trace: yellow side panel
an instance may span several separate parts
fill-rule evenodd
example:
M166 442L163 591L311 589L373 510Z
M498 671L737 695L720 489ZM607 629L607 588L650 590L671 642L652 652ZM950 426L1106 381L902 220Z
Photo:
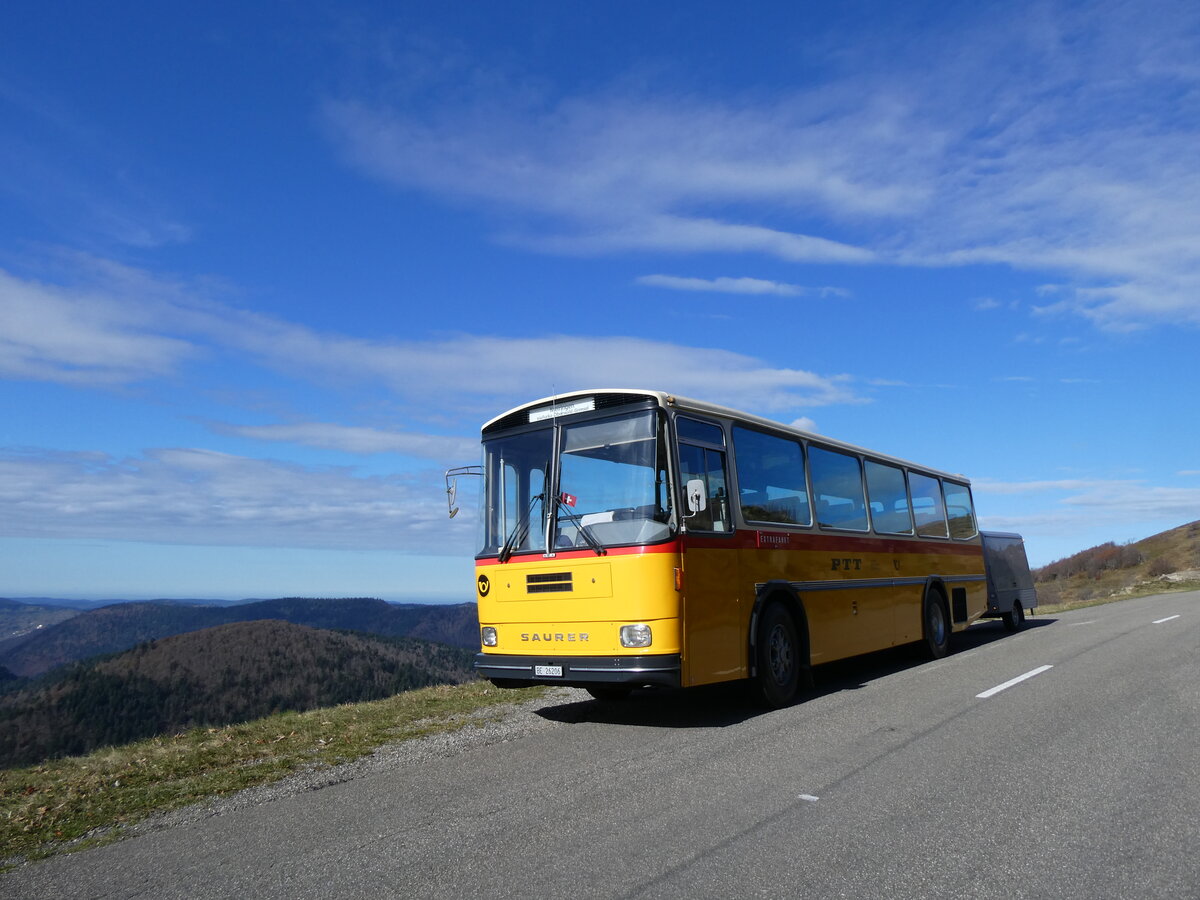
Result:
M972 552L968 544L934 545L924 542L798 535L778 535L783 547L719 546L690 547L684 554L684 685L701 684L748 676L749 622L756 596L756 585L774 581L795 585L808 619L813 664L823 663L921 640L925 577L939 575L952 594L955 587L966 591L967 619L953 627L960 631L982 615L986 606L986 589L983 581L955 581L957 575L973 579L983 574L982 556Z
M754 598L752 584L749 596L743 596L738 576L738 559L742 551L730 548L689 548L683 555L685 652L681 682L686 686L712 683L742 677L746 671L746 624Z

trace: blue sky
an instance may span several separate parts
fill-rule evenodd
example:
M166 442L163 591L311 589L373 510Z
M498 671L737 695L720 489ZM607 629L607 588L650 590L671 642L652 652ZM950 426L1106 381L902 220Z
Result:
M472 516L446 520L441 471L476 459L479 423L521 402L582 387L650 387L720 402L972 477L983 526L1023 532L1035 564L1108 540L1130 541L1200 517L1200 361L1200 7L1186 2L813 4L479 3L44 4L16 0L0 26L0 595L98 597L378 596L398 600L471 600Z

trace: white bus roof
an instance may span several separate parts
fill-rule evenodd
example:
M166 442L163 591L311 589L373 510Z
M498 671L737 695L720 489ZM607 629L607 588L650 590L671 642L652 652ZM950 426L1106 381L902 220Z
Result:
M579 390L544 398L519 405L491 419L482 426L483 431L515 414L543 406L568 404L571 400L600 395L633 395L656 399L661 408L711 415L794 435L826 446L851 452L969 485L971 480L961 474L947 472L781 423L764 417L705 401L697 400L657 390L604 388L605 389Z

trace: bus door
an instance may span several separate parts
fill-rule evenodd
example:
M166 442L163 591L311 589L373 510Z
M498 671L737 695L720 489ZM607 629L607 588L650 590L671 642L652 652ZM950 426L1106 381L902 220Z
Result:
M733 541L734 530L729 493L724 432L718 424L680 416L675 419L678 438L680 484L686 495L682 504L684 533L682 537L684 657L683 683L688 686L739 678L746 670L743 610L749 598L738 597L738 554Z

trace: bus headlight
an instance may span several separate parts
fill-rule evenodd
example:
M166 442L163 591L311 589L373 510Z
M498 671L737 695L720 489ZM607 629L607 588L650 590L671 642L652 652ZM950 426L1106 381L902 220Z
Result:
M652 642L652 634L650 626L646 624L641 623L637 624L625 625L620 628L620 641L622 646L628 648L641 648L650 646Z
M497 646L498 640L496 628L489 626L481 627L481 641L483 646L489 647L493 647Z

